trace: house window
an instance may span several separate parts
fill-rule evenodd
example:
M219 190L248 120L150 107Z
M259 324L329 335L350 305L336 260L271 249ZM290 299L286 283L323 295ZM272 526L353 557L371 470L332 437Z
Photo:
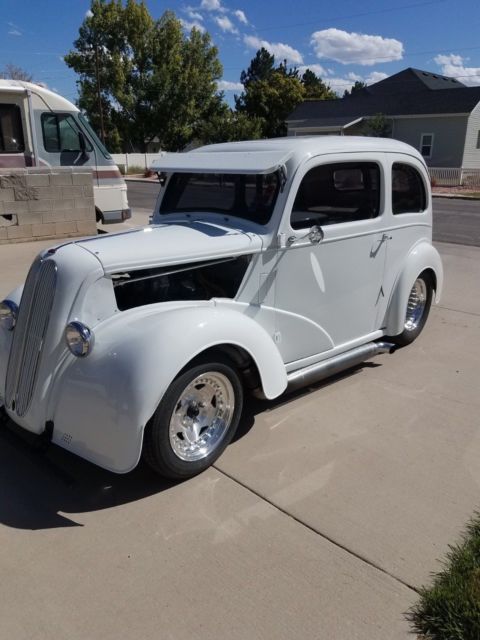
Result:
M425 211L427 201L425 187L420 173L412 166L401 163L394 163L392 170L392 210L394 215L408 213L419 213Z
M342 223L374 218L379 215L380 207L380 170L378 164L371 162L357 162L355 163L341 163L322 165L313 168L304 176L296 196L291 215L291 225L293 229L309 228L314 225L325 225Z
M16 153L23 152L25 148L22 128L20 108L16 105L12 104L0 104L0 153Z
M480 131L479 129L477 137L477 141L476 148L479 149L480 149Z
M423 157L428 159L432 157L433 146L434 134L431 133L427 134L425 133L421 135L420 151Z

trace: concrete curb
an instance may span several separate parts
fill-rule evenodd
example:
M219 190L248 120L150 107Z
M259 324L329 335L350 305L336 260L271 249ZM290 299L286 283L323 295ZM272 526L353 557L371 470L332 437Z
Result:
M445 198L449 199L470 200L480 200L480 197L467 195L455 194L433 193L432 191L432 197Z

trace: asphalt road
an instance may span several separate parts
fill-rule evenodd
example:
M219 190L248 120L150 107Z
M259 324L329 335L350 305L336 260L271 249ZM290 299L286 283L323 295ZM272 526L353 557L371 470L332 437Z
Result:
M480 246L480 200L467 200L442 198L434 197L433 202L434 215L433 236L434 241L474 246ZM153 210L159 189L158 183L134 182L128 182L128 193L129 203L132 209Z

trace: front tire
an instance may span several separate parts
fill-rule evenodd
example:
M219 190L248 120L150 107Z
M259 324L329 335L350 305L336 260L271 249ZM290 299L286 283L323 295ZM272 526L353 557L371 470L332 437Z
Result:
M243 390L240 378L232 363L220 354L209 358L203 358L181 373L171 384L146 428L144 437L143 456L148 465L156 472L164 477L177 480L186 479L198 474L213 464L230 442L236 430L241 416L243 403Z
M406 346L412 343L420 334L424 327L428 317L433 297L433 288L430 277L426 273L422 273L416 279L410 293L405 314L404 327L403 332L396 336L390 338L393 342L399 346Z

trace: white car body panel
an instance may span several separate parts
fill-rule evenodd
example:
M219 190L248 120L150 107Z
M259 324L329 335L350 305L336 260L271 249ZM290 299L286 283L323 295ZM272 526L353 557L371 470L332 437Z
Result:
M144 429L174 378L198 355L212 348L229 348L249 358L258 374L259 389L266 398L275 398L286 390L289 375L390 335L402 333L408 295L417 276L428 268L434 278L437 302L444 282L441 260L431 241L432 210L428 176L422 157L408 145L385 139L320 137L211 145L195 152L162 157L156 168L160 171L262 174L279 169L284 181L269 221L262 225L242 217L211 212L161 213L163 189L149 227L64 244L42 254L37 264L54 261L57 273L54 296L28 411L18 416L14 403L6 408L8 415L21 427L40 435L50 424L53 442L109 470L124 473L136 466L141 452ZM303 177L314 166L349 161L375 162L381 173L380 210L377 217L325 225L321 242L311 241L307 229L294 230L290 223L293 204ZM184 271L193 272L206 263L222 272L230 263L243 269L236 293L227 296L217 293L208 298L173 298L157 303L141 297L132 307L121 307L117 294L118 278L146 280ZM420 174L428 199L426 211L393 216L390 178L393 161L409 164ZM92 351L86 358L75 358L66 347L63 328L73 320L86 324L96 337ZM6 402L9 355L15 333L0 328L0 406ZM8 297L21 306L21 287Z
M212 151L207 148L201 149L187 153L180 154L176 153L166 153L153 161L151 167L154 171L163 172L169 172L214 173L220 171L224 173L259 174L265 174L274 172L285 164L292 155L292 151L280 149L271 151L242 151L232 152Z
M55 424L54 442L61 445L66 439L70 444L69 449L89 460L112 471L123 473L130 470L137 464L141 451L143 428L152 415L169 385L183 367L198 354L208 348L221 344L237 345L249 353L257 364L266 398L275 398L287 388L286 372L279 354L271 338L257 322L219 304L204 304L163 310L152 306L146 315L144 308L131 310L97 327L95 349L89 358L81 360L69 355L52 394L58 400L50 410Z
M259 252L262 248L262 241L256 234L247 233L220 225L185 219L179 222L172 221L168 224L156 225L127 231L120 234L86 240L77 243L82 247L97 257L107 273L134 268L138 269L153 266L178 264L237 255L244 255Z

